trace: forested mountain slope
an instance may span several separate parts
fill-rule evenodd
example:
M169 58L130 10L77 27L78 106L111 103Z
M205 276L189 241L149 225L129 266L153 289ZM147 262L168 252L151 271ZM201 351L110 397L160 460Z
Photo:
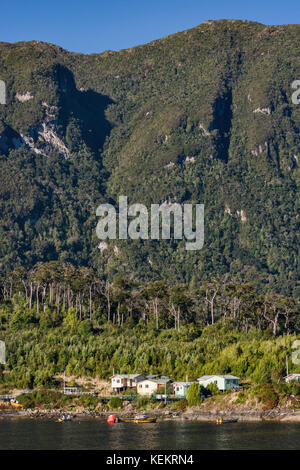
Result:
M92 266L103 276L113 277L117 272L145 280L165 278L194 285L207 276L227 274L271 288L300 298L299 267L299 192L300 106L292 103L292 82L300 78L299 25L270 26L244 21L209 21L189 30L132 49L88 55L71 53L53 45L37 42L10 44L0 42L0 77L7 85L7 105L0 105L0 247L1 271L6 272L21 264L29 269L40 261L58 260L75 264ZM160 203L164 201L205 204L205 242L202 251L185 251L185 241L111 241L101 251L95 230L97 222L96 209L101 202L117 203L119 195L127 195L130 203Z

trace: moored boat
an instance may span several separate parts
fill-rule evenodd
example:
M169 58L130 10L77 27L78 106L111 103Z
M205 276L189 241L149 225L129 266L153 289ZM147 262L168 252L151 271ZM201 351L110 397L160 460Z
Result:
M118 423L155 423L157 419L158 418L151 418L145 415L138 415L132 418L126 418L128 417L121 418L110 415L107 420L108 425L109 424Z
M141 416L136 416L133 420L134 423L155 423L157 419L158 418L151 418L145 415L139 415Z
M11 401L10 399L10 405L16 408L22 408L23 406L23 405L19 403L16 399L12 399Z
M61 422L70 421L73 419L70 417L62 416L58 418L56 422Z
M216 420L216 424L221 424L234 423L238 421L238 418L220 418Z

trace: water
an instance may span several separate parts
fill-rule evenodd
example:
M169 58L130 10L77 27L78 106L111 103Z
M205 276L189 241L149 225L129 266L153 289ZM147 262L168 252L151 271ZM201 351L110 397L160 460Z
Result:
M200 450L209 449L214 450L243 449L256 450L264 449L268 450L279 449L300 449L300 423L238 423L219 425L212 423L177 421L168 421L151 424L143 424L123 423L108 425L104 420L94 419L75 420L71 422L59 423L48 420L12 419L0 419L0 449L76 449L133 450L147 449L166 450Z

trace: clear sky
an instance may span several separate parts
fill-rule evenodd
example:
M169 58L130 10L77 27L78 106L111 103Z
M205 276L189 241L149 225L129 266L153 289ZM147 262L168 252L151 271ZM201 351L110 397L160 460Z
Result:
M68 50L87 53L100 52L108 49L117 50L143 44L160 37L193 27L209 19L246 19L267 24L278 24L299 23L300 4L299 0L110 0L106 1L98 0L39 0L13 0L0 2L0 16L1 20L0 41L13 42L28 40L38 40L57 44Z

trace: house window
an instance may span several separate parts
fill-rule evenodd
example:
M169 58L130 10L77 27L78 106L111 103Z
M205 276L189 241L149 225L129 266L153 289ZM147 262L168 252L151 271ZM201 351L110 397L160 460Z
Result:
M146 383L145 388L149 388L149 385L147 384Z
M176 387L176 391L179 391L181 389L178 387Z

